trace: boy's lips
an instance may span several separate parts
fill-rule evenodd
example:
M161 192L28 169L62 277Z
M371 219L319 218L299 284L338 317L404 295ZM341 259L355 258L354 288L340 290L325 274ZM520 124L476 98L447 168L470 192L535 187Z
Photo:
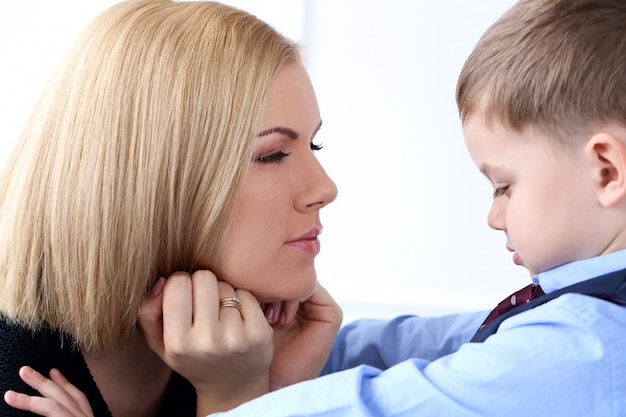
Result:
M506 247L508 251L513 253L513 254L512 258L514 263L517 265L522 265L522 261L521 258L517 252L512 248L508 245Z

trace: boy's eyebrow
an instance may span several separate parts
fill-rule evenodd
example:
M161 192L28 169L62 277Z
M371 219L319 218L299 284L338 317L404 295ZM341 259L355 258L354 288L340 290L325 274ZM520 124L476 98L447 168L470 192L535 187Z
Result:
M493 182L492 178L493 178L492 172L493 174L493 169L487 164L486 163L482 163L479 169L482 174L491 182Z
M295 140L299 138L299 134L291 128L286 127L276 126L265 130L261 132L256 135L257 138L269 135L276 133L284 134L291 139ZM321 120L312 135L312 139L317 134L320 129L322 125L322 121Z
M481 173L482 173L486 176L489 176L491 172L491 168L486 163L482 163L479 169Z

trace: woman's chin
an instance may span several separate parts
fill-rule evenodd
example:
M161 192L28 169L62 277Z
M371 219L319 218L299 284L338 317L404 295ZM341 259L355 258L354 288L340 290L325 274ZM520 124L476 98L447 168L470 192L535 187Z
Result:
M259 302L265 304L280 302L298 301L300 302L306 300L314 293L316 281L310 286L303 288L294 289L291 291L283 291L282 290L280 294L276 293L268 294L264 292L253 293Z

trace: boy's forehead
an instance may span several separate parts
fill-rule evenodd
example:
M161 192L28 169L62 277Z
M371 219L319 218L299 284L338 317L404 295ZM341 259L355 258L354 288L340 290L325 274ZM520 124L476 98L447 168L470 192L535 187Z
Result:
M481 114L475 114L466 118L462 125L463 134L466 145L471 151L473 147L483 143L487 139L495 135L500 136L507 135L507 129L497 119L491 118L486 118Z
M518 140L522 139L525 141L532 139L546 139L548 143L554 140L548 140L548 135L544 132L531 126L527 126L522 129L512 126L510 122L497 115L486 115L483 113L477 113L467 117L462 126L465 139L478 140L487 138L487 137L510 140Z
M487 177L490 178L495 174L497 174L498 170L498 167L494 167L488 164L483 162L478 167L480 172Z
M468 115L463 122L463 130L467 127L473 129L477 129L485 131L490 131L492 132L500 130L508 130L513 131L508 122L500 116L492 113L488 113L480 111Z

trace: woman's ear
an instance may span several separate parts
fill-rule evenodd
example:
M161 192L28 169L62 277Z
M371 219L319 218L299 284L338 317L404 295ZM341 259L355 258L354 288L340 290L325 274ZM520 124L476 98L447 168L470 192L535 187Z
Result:
M598 199L601 204L606 207L612 207L622 201L626 201L626 146L622 140L617 136L611 133L601 132L593 135L589 140L585 148L587 153L591 158L594 180L598 187Z

